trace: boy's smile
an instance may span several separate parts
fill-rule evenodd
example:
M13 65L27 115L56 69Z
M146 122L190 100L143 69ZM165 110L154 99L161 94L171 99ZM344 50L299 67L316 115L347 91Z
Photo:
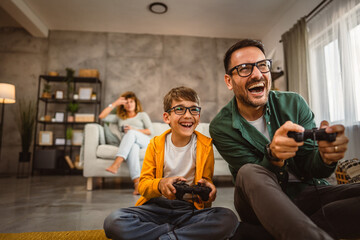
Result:
M191 114L190 109L185 109L185 114L181 115L175 113L175 109L171 109L171 111L163 113L163 119L165 123L169 124L172 130L172 141L174 145L178 147L185 146L190 140L192 135L196 128L199 123L200 118L200 114L196 115ZM183 100L179 101L173 100L172 104L172 108L181 106L182 107L198 107L197 103L190 101Z

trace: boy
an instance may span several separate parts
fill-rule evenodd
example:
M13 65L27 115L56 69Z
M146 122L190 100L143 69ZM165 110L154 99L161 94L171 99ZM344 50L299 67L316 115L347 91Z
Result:
M163 119L165 123L169 124L171 129L152 139L147 149L143 164L139 186L139 193L142 195L134 207L120 209L114 212L105 219L104 226L107 237L115 239L207 239L227 239L232 236L238 225L237 217L231 210L224 208L209 208L216 197L216 189L212 182L214 163L212 140L194 130L199 123L200 115L199 98L194 90L186 87L178 87L172 89L164 98L164 108ZM176 190L173 184L182 181L190 185L199 183L210 188L209 200L204 202L198 198L200 202L177 200L175 196Z

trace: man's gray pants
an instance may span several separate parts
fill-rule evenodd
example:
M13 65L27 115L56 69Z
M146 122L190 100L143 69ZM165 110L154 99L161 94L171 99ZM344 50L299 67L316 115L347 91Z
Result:
M322 239L345 238L360 238L360 231L358 225L358 220L360 216L360 183L343 185L309 186L292 201L282 190L274 173L257 164L245 164L238 172L235 187L234 202L235 200L235 207L242 221L254 224L262 224L267 231L276 239L289 239L293 240L302 239Z

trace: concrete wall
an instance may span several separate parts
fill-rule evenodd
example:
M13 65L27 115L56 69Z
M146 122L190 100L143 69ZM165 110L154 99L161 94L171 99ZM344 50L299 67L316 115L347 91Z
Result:
M230 39L134 34L51 31L48 39L37 38L31 37L25 30L18 28L0 28L0 82L13 83L16 87L16 93L17 99L36 99L39 75L52 71L56 71L65 76L65 67L74 68L76 76L80 68L94 68L100 70L100 78L103 84L102 100L102 107L106 106L117 98L122 92L130 90L135 92L141 101L144 109L150 116L153 121L162 121L162 97L173 87L183 85L193 88L199 93L202 109L201 122L209 122L215 115L232 97L232 93L226 87L223 81L224 70L222 64L222 60L225 50L238 40ZM21 150L20 143L20 136L16 124L18 117L18 103L6 105L5 114L2 151L0 163L0 172L12 173L16 172L18 161L18 154Z

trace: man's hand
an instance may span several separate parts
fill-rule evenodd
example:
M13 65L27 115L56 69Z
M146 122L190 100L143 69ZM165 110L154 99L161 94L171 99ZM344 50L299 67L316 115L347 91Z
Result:
M207 202L210 202L208 203L215 201L216 197L217 190L215 186L210 182L205 179L201 179L197 182L201 184L201 186L205 186L211 188L211 192L209 194L209 198Z
M288 137L287 134L289 131L302 132L304 131L304 128L301 126L291 122L292 121L288 121L280 127L275 133L271 143L270 146L271 151L273 156L274 157L278 158L280 160L279 162L271 161L272 164L276 166L281 167L284 165L284 160L295 156L299 146L303 146L304 142L297 142L293 139Z
M331 164L343 158L347 149L348 139L345 135L344 133L345 129L343 125L337 125L329 126L329 123L326 121L322 121L320 125L320 129L325 128L326 133L337 133L336 139L334 142L322 141L318 141L318 148L321 156L323 160L326 164Z
M184 177L176 176L175 177L163 178L159 181L158 189L162 195L171 200L172 200L176 199L175 195L176 191L175 186L174 188L173 183L180 181L186 181L186 179Z

